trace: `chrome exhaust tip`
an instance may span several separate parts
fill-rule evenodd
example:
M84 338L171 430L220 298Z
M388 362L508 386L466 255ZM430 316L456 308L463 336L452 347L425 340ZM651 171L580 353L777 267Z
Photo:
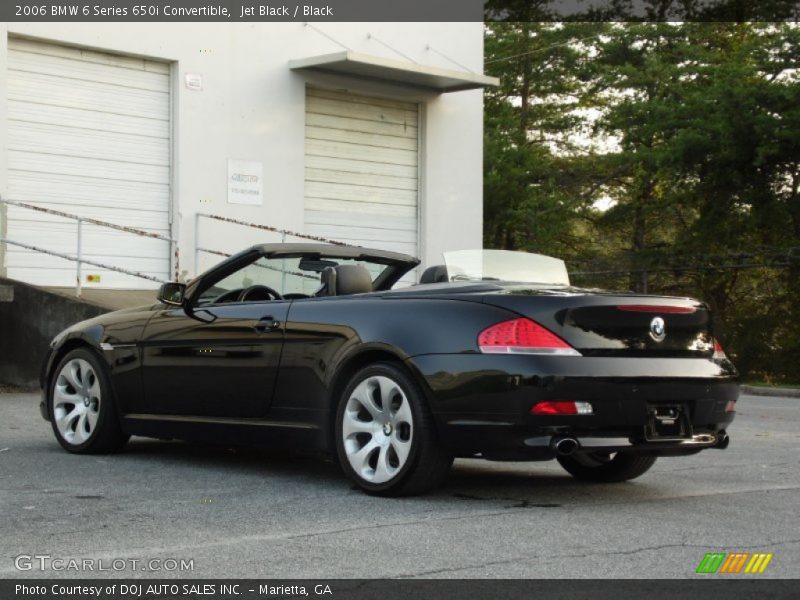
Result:
M568 456L574 453L580 446L578 441L573 438L566 437L562 438L555 438L551 444L556 453L561 456Z

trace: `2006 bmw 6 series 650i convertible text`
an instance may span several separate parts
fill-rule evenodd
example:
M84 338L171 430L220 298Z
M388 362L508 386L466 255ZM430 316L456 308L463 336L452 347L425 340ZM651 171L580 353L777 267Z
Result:
M604 292L571 288L563 261L545 256L503 251L464 251L445 254L445 265L427 268L418 285L390 289L420 263L410 256L355 247L314 244L276 244L251 247L185 284L163 284L157 304L108 314L75 325L54 338L42 370L42 412L63 448L76 454L118 451L132 435L258 445L330 453L359 487L370 493L389 495L420 493L444 479L454 457L480 457L492 460L556 460L578 479L609 482L633 479L648 470L659 456L683 456L709 448L725 448L738 394L737 373L714 338L708 306L693 299Z

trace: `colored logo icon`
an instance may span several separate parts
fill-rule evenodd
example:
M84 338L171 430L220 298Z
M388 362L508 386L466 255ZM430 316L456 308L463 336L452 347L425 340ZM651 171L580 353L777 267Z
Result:
M713 574L717 573L722 574L759 574L764 572L767 566L773 557L773 553L746 553L706 553L700 564L697 568L696 573L701 574Z

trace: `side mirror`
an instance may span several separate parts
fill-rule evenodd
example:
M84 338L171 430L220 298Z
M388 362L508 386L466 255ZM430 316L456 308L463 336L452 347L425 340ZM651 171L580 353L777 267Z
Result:
M167 282L160 286L157 299L165 304L173 306L183 306L184 294L186 288L186 284L175 282Z

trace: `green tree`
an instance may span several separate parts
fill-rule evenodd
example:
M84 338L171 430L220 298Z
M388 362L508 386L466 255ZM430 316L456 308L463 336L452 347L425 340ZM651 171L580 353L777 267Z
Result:
M800 135L799 29L790 23L657 23L501 23L487 26L487 67L503 81L502 89L486 93L486 244L492 246L539 251L566 257L577 270L614 272L578 278L579 282L659 293L689 294L709 301L719 317L718 331L747 377L799 381L800 377ZM598 200L611 208L599 209Z
M558 24L523 21L491 24L487 26L486 40L487 72L501 76L500 88L487 91L485 123L485 243L490 246L528 249L569 248L572 226L577 214L587 206L588 198L581 190L587 181L597 177L596 170L588 170L584 158L592 153L576 145L575 137L587 123L579 111L589 48L580 43L583 38L590 37L603 26L595 24L577 24L566 27Z

